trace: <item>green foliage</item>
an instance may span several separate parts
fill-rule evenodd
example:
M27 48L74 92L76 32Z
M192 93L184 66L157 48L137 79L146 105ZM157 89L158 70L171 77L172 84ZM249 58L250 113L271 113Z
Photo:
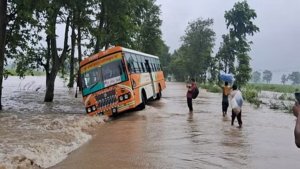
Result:
M283 85L284 84L288 81L288 79L287 75L283 74L281 77L281 81Z
M233 39L228 35L224 35L222 36L223 40L223 43L222 41L218 52L216 55L217 60L219 64L218 63L219 70L221 70L226 73L235 73L235 69L234 65L235 61L235 44L234 39Z
M24 75L22 76L45 76L45 72L36 70L30 70L32 71L28 71L24 72ZM19 75L16 71L15 69L9 69L5 70L7 75L12 76L19 76Z
M246 84L250 80L251 76L252 69L250 67L250 58L247 53L239 52L237 55L238 61L238 65L236 69L236 81L239 86L242 86Z
M211 52L212 54L212 47L214 46L215 34L211 27L213 23L213 19L207 19L205 20L201 19L197 19L196 21L189 23L185 34L182 38L183 43L181 47L175 52L171 58L170 70L174 73L176 80L184 80L188 76L192 77L196 79L201 82L205 82L208 69L214 67L214 63L212 63Z
M227 28L230 28L230 34L235 37L236 37L240 40L245 39L247 34L248 35L253 36L255 32L259 32L259 28L255 25L254 24L252 20L256 18L257 16L255 10L250 8L247 2L245 1L241 1L243 2L236 2L232 10L226 11L225 10L225 14L226 24Z
M207 71L209 67L209 62L211 57L212 49L213 45L214 47L215 33L211 28L213 21L212 19L207 19L205 20L201 19L197 19L196 21L189 23L188 27L187 27L185 36L182 37L183 43L182 47L183 47L185 55L184 55L187 62L186 69L188 74L192 77L200 76L200 82L205 82L206 78L206 71Z
M261 79L261 73L257 71L256 71L252 73L252 81L255 83L259 82Z
M161 65L161 67L164 72L165 77L167 77L169 73L170 75L171 73L170 64L171 58L171 54L169 52L169 47L161 40L160 40L159 44L158 48L159 46L158 50L157 50L155 55L159 56L160 61Z
M253 36L255 32L259 32L259 28L255 25L254 25L252 20L257 17L255 10L251 9L246 1L236 2L232 10L225 11L225 15L226 25L229 30L229 36L233 45L230 45L232 52L237 60L238 64L235 69L237 71L233 73L236 75L236 81L239 85L243 86L249 81L251 76L250 57L247 53L251 50L250 45L252 42L247 42L247 35Z
M248 84L248 86L249 86L256 89L256 90L261 91L268 91L284 93L293 93L300 88L300 86L298 85L289 85L273 84Z
M300 72L292 72L292 73L288 75L288 79L292 81L293 84L300 84Z
M158 49L165 43L161 40L161 36L162 34L160 28L162 22L160 18L159 17L160 13L160 9L159 6L155 5L153 0L146 2L145 10L146 9L142 17L139 33L138 37L135 43L138 44L137 49L146 53L152 54L154 55L158 55L159 50Z
M256 105L258 107L260 106L261 102L258 97L259 90L255 89L253 86L247 85L242 88L243 98L250 103Z
M180 49L177 51L175 51L172 57L171 63L169 67L171 72L173 73L176 80L179 81L185 81L185 80L188 75L187 76L186 65L186 59L184 57L184 52Z
M265 70L263 73L263 80L267 82L267 83L271 83L270 82L272 79L272 72L268 70Z
M287 99L287 95L288 94L284 93L282 94L277 98L280 100L286 100Z
M200 87L205 89L209 92L216 93L221 93L222 91L222 90L218 85L211 83L204 83L199 85Z

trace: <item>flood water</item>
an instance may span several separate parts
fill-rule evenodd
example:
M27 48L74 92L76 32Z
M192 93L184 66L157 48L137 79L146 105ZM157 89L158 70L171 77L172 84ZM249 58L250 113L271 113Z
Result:
M43 103L45 92L45 77L26 77L24 80L17 77L9 77L3 84L3 96L2 101L3 109L0 113L0 168L27 168L46 168L54 165L67 157L67 154L76 149L92 138L90 133L103 121L98 117L90 117L86 116L81 97L75 98L75 89L69 90L60 78L56 78L54 103Z
M158 168L183 168L218 169L269 169L267 168L278 169L286 168L293 169L298 169L300 165L300 150L297 149L294 143L293 131L295 123L295 116L278 111L274 111L264 107L257 109L246 103L243 108L243 129L236 128L237 120L234 127L230 125L230 114L225 117L222 116L221 109L221 94L214 94L201 91L198 98L194 100L194 113L190 115L186 104L185 91L186 93L185 85L181 83L173 83L169 82L161 100L149 103L145 110L137 112L130 112L120 115L96 130L96 135L89 141L80 148L69 155L66 160L53 167L53 169L72 168L91 168L89 169L104 168L114 169L121 168L143 168L147 169Z
M103 117L90 117L85 114L81 96L74 98L75 89L69 90L61 79L57 78L56 82L54 102L45 104L43 101L45 92L45 77L28 77L22 81L16 77L9 77L4 83L2 104L4 109L0 114L0 168L57 168L78 169L87 168L91 169L104 168L143 168L147 169L158 168L186 168L221 169L225 168L236 169L280 169L284 168L293 169L300 168L300 151L295 147L293 132L296 118L292 115L278 111L274 111L264 107L257 109L246 103L242 110L243 128L238 130L236 121L234 126L230 126L230 114L223 118L221 111L221 94L212 94L201 90L198 98L194 100L194 113L189 115L185 95L186 90L184 84L169 82L161 100L152 102L142 111L134 111L122 114L106 123L103 122Z

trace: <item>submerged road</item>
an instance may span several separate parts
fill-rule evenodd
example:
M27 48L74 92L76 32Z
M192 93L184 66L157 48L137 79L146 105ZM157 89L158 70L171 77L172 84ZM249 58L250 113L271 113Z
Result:
M75 151L70 154L65 160L51 168L58 169L118 169L122 168L139 169L150 169L154 168L169 169L179 168L222 169L295 169L300 168L300 149L297 149L294 143L293 130L295 123L295 118L290 114L280 112L276 112L267 108L262 108L256 109L246 103L243 108L243 128L237 128L237 120L234 127L230 125L230 113L225 117L222 116L221 109L221 94L216 94L208 93L202 90L197 99L193 100L194 106L194 114L189 114L185 97L186 89L184 83L173 83L169 82L161 100L150 102L144 111L129 112L121 115L111 121L96 129L95 135L92 140Z

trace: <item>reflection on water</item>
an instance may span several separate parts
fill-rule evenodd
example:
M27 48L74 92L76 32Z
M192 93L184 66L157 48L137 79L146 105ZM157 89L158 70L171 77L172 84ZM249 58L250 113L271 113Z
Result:
M3 95L2 102L4 110L0 114L0 167L13 168L45 168L53 165L65 158L67 154L89 140L91 136L88 131L102 121L99 117L92 118L85 115L83 105L81 101L81 97L75 98L74 90L67 89L61 79L57 78L55 88L54 103L43 103L45 92L45 77L26 77L24 80L17 77L10 77L3 83Z

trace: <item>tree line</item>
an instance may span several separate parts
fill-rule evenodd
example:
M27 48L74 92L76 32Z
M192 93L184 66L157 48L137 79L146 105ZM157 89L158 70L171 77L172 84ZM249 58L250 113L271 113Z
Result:
M82 59L83 54L88 55L99 52L103 48L107 48L111 45L119 45L155 55L162 56L168 55L168 49L161 37L161 33L160 26L162 21L159 17L160 13L160 8L155 4L155 0L76 0L72 1L64 0L25 0L21 1L15 0L1 0L0 3L0 75L0 104L1 106L2 86L3 77L7 77L10 73L3 68L9 58L15 61L16 67L16 71L20 76L24 76L26 72L42 68L46 74L46 91L44 99L45 102L52 102L54 97L54 85L56 77L59 72L69 72L69 81L68 86L73 87L75 78L79 63ZM64 30L63 35L58 35L58 27Z
M174 74L176 79L182 81L188 77L192 77L203 83L207 82L214 83L218 83L219 72L235 74L236 82L240 86L245 85L251 78L251 74L252 70L250 64L251 57L249 56L250 46L252 42L248 40L248 36L252 36L260 30L253 22L257 16L255 10L250 8L250 7L246 1L236 2L231 10L225 11L224 15L228 32L227 34L222 35L223 40L217 53L213 57L213 48L215 44L215 37L216 35L212 28L213 23L213 19L204 19L200 18L190 23L185 31L185 35L181 38L183 43L180 48L173 53L171 57L171 61L168 70Z
M270 83L272 79L273 75L273 73L269 70L264 70L262 73L258 71L254 71L252 74L252 78L251 80L255 83L257 83L262 81L268 83ZM282 74L281 78L281 82L284 86L288 81L290 81L295 85L300 84L300 72L295 71L289 74Z
M58 73L68 74L68 87L73 87L78 68L83 55L89 56L103 49L107 49L111 45L118 45L159 56L165 75L173 74L178 81L184 81L188 75L195 78L200 82L206 82L217 83L219 71L234 74L237 82L241 85L246 84L251 76L251 69L249 62L251 58L248 53L251 49L250 44L253 43L246 38L253 35L260 30L252 21L257 17L255 10L251 9L246 1L235 3L232 9L224 12L228 33L222 36L223 40L217 53L213 57L213 48L215 44L215 33L212 28L213 19L198 19L189 23L183 36L181 37L182 45L170 55L169 48L162 39L160 12L160 6L156 5L154 0L75 0L71 1L65 0L25 0L21 1L15 0L0 0L0 110L1 108L2 86L3 78L10 74L4 67L8 59L14 60L18 76L24 76L28 72L38 69L44 70L46 75L46 89L44 102L52 102L54 97L55 80ZM64 29L63 35L59 35L58 28Z

